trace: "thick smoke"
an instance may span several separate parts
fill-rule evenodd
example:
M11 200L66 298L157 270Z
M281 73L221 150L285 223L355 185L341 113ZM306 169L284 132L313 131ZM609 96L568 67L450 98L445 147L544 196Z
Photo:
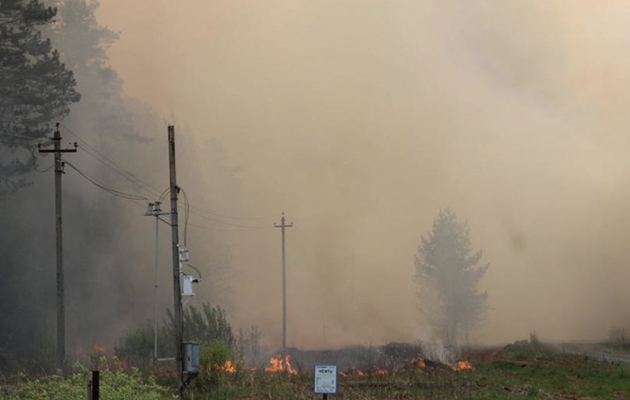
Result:
M299 347L426 338L427 331L416 311L411 262L415 247L440 208L451 207L469 221L475 247L481 247L492 266L481 286L489 292L490 316L478 342L500 342L525 337L534 329L543 338L558 340L589 339L605 336L612 326L624 324L627 316L625 282L626 191L623 187L629 171L624 154L628 81L624 23L630 8L615 2L540 3L394 2L235 2L195 3L183 7L162 1L143 13L111 2L102 8L101 19L121 30L122 40L111 51L111 64L120 71L128 91L224 143L230 165L240 168L243 200L252 216L284 211L296 226L288 231L289 301L289 342ZM258 323L268 335L278 335L280 319L279 232L263 231L230 235L234 263L240 272L235 283L235 316L243 324ZM222 190L212 183L198 192ZM192 181L199 171L182 171Z
M439 209L450 207L469 222L474 247L484 249L484 259L493 264L481 286L490 293L488 322L476 341L487 343L514 341L536 330L542 339L567 340L603 338L613 326L625 326L628 315L626 235L629 217L625 184L630 171L626 156L628 119L627 19L630 7L616 2L491 2L341 1L230 1L174 3L162 0L146 3L105 1L98 13L100 23L121 34L109 52L109 63L120 75L125 93L149 104L178 129L179 178L193 206L219 213L253 219L230 220L233 225L220 224L191 214L188 241L197 268L215 262L232 268L211 287L201 288L195 301L210 299L224 286L232 320L242 326L259 325L271 347L279 344L281 313L279 230L272 228L283 210L295 226L287 230L289 345L307 348L362 343L427 340L429 333L417 310L413 282L413 253ZM152 221L140 216L126 222L132 233L109 242L111 248L139 245L137 254L151 254ZM241 183L211 175L218 164L207 146L222 144L226 164ZM166 153L153 146L135 147L162 168L152 176L165 186ZM220 241L223 254L201 250L210 239ZM137 299L115 290L121 306ZM124 161L136 156L112 149ZM225 229L211 233L194 225Z

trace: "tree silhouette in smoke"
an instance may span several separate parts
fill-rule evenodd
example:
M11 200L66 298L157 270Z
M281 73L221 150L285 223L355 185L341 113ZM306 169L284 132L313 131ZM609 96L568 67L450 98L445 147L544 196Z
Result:
M479 325L487 309L486 302L487 292L479 293L478 285L489 265L477 266L482 256L482 251L472 252L467 222L459 222L454 211L447 209L441 212L433 222L432 229L427 235L422 237L414 262L416 271L415 280L418 286L419 308L435 331L446 345L456 346L459 340L468 338L469 333Z

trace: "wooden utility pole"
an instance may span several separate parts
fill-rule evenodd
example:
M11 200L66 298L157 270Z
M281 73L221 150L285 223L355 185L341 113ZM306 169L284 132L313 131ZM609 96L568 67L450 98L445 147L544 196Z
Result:
M183 395L183 328L180 271L180 260L177 205L179 188L176 183L175 136L174 126L168 125L169 158L170 184L171 217L172 239L172 249L174 301L175 336L177 379L177 392L180 397Z
M65 364L65 317L64 294L63 248L62 227L62 186L63 162L61 157L62 153L77 151L77 142L74 143L74 148L68 149L61 149L61 138L59 130L59 123L57 123L53 139L54 147L52 150L39 148L39 153L54 153L55 181L55 206L56 228L56 273L57 295L57 337L56 360L56 368L63 371Z
M293 226L292 221L288 226L285 222L284 212L283 211L280 225L274 223L275 228L281 228L282 255L282 319L282 348L283 354L286 350L286 314L287 316L286 307L286 264L285 241L285 228L289 228Z

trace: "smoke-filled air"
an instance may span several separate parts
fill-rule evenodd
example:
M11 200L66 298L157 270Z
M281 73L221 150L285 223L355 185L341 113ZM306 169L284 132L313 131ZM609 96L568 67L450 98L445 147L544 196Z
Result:
M54 21L36 26L71 74L46 101L60 101L50 113L39 110L34 122L14 117L34 114L11 108L16 91L0 90L3 105L0 144L2 151L0 261L0 324L6 346L29 348L55 338L55 208L54 161L52 137L58 121L62 149L77 149L63 154L63 238L68 353L78 354L96 343L113 347L121 336L155 319L156 232L158 249L158 319L165 318L173 303L171 226L145 214L149 202L162 201L162 210L170 211L168 125L174 125L180 243L190 251L191 274L201 279L187 305L221 305L234 329L258 327L263 348L273 351L282 345L282 252L280 223L284 212L286 256L287 346L306 350L358 345L442 340L434 316L429 315L418 265L441 217L448 216L463 227L469 259L478 263L471 293L484 312L462 317L470 328L460 342L497 345L528 337L532 331L546 341L582 341L606 338L613 329L630 327L630 251L630 113L630 4L616 1L517 1L237 0L194 1L50 0L43 4L58 7Z

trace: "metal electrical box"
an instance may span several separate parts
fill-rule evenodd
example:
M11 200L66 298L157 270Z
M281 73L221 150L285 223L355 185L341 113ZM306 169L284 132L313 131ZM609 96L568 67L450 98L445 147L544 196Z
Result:
M198 373L200 368L200 350L199 343L193 342L185 342L184 345L184 373Z
M183 274L182 277L182 296L194 296L193 287L194 276L185 274Z

